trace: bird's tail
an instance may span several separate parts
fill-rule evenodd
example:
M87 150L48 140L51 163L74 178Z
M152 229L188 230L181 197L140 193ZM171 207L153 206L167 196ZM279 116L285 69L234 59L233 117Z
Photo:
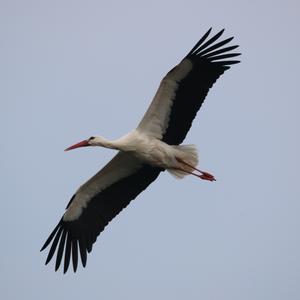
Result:
M177 150L179 159L194 167L196 167L198 163L198 156L197 149L195 145L179 145L177 146L171 146L173 147ZM168 172L175 177L181 180L184 176L189 175L189 172L193 172L194 170L193 168L189 167L186 165L182 165L182 169L183 167L187 172L177 169L167 169Z

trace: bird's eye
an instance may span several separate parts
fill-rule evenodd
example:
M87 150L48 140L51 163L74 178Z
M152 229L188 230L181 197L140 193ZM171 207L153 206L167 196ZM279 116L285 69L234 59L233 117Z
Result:
M92 137L89 138L89 142L90 141L94 139L96 138L92 136Z

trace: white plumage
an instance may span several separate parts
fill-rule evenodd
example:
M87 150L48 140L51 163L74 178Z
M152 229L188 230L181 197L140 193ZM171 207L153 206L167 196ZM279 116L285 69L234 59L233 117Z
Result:
M232 41L232 37L214 44L222 34L224 29L208 40L211 28L200 40L182 61L164 77L156 94L150 106L136 129L117 140L110 141L102 137L92 137L68 148L66 150L87 146L98 146L120 150L118 154L101 170L78 189L70 201L62 218L45 243L41 251L51 244L46 265L57 251L55 270L59 268L64 254L64 272L67 271L72 257L74 273L77 269L79 253L83 266L86 266L87 252L92 251L92 246L100 233L113 218L165 170L178 178L191 174L205 180L214 181L214 177L210 174L196 168L198 161L197 151L195 145L181 145L189 129L211 86L231 65L240 61L227 59L240 54L229 52L239 46L221 47Z
M184 59L181 63L167 74L163 79L155 96L151 104L146 112L137 129L150 136L160 140L165 132L168 126L172 105L176 97L176 91L180 82L191 70L193 66L191 61L188 59Z

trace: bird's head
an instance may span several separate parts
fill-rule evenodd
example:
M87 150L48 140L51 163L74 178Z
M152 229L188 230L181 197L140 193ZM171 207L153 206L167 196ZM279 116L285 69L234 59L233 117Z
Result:
M103 137L97 136L99 137L92 136L91 137L87 139L73 145L65 149L65 151L67 151L75 149L80 147L95 146L102 146L105 139Z

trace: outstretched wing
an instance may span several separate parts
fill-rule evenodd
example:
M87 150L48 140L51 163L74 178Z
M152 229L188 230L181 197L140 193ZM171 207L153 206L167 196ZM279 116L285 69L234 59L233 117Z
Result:
M68 269L72 257L74 273L76 272L78 263L78 257L80 253L82 264L85 267L87 259L87 252L91 252L93 243L96 241L97 237L104 229L109 222L139 194L151 184L157 177L160 173L161 169L142 164L132 156L128 154L119 152L108 164L93 177L82 186L77 191L70 201L62 218L49 237L43 246L41 251L51 244L46 264L50 261L56 251L56 259L55 270L58 270L64 256L64 274Z
M211 29L210 28L183 60L164 77L152 102L137 129L144 132L169 144L176 145L182 143L192 124L192 122L201 106L209 90L215 82L231 65L240 62L236 60L227 60L231 58L241 54L229 52L239 46L232 46L222 47L231 41L233 37L215 43L223 33L224 29L208 40Z

